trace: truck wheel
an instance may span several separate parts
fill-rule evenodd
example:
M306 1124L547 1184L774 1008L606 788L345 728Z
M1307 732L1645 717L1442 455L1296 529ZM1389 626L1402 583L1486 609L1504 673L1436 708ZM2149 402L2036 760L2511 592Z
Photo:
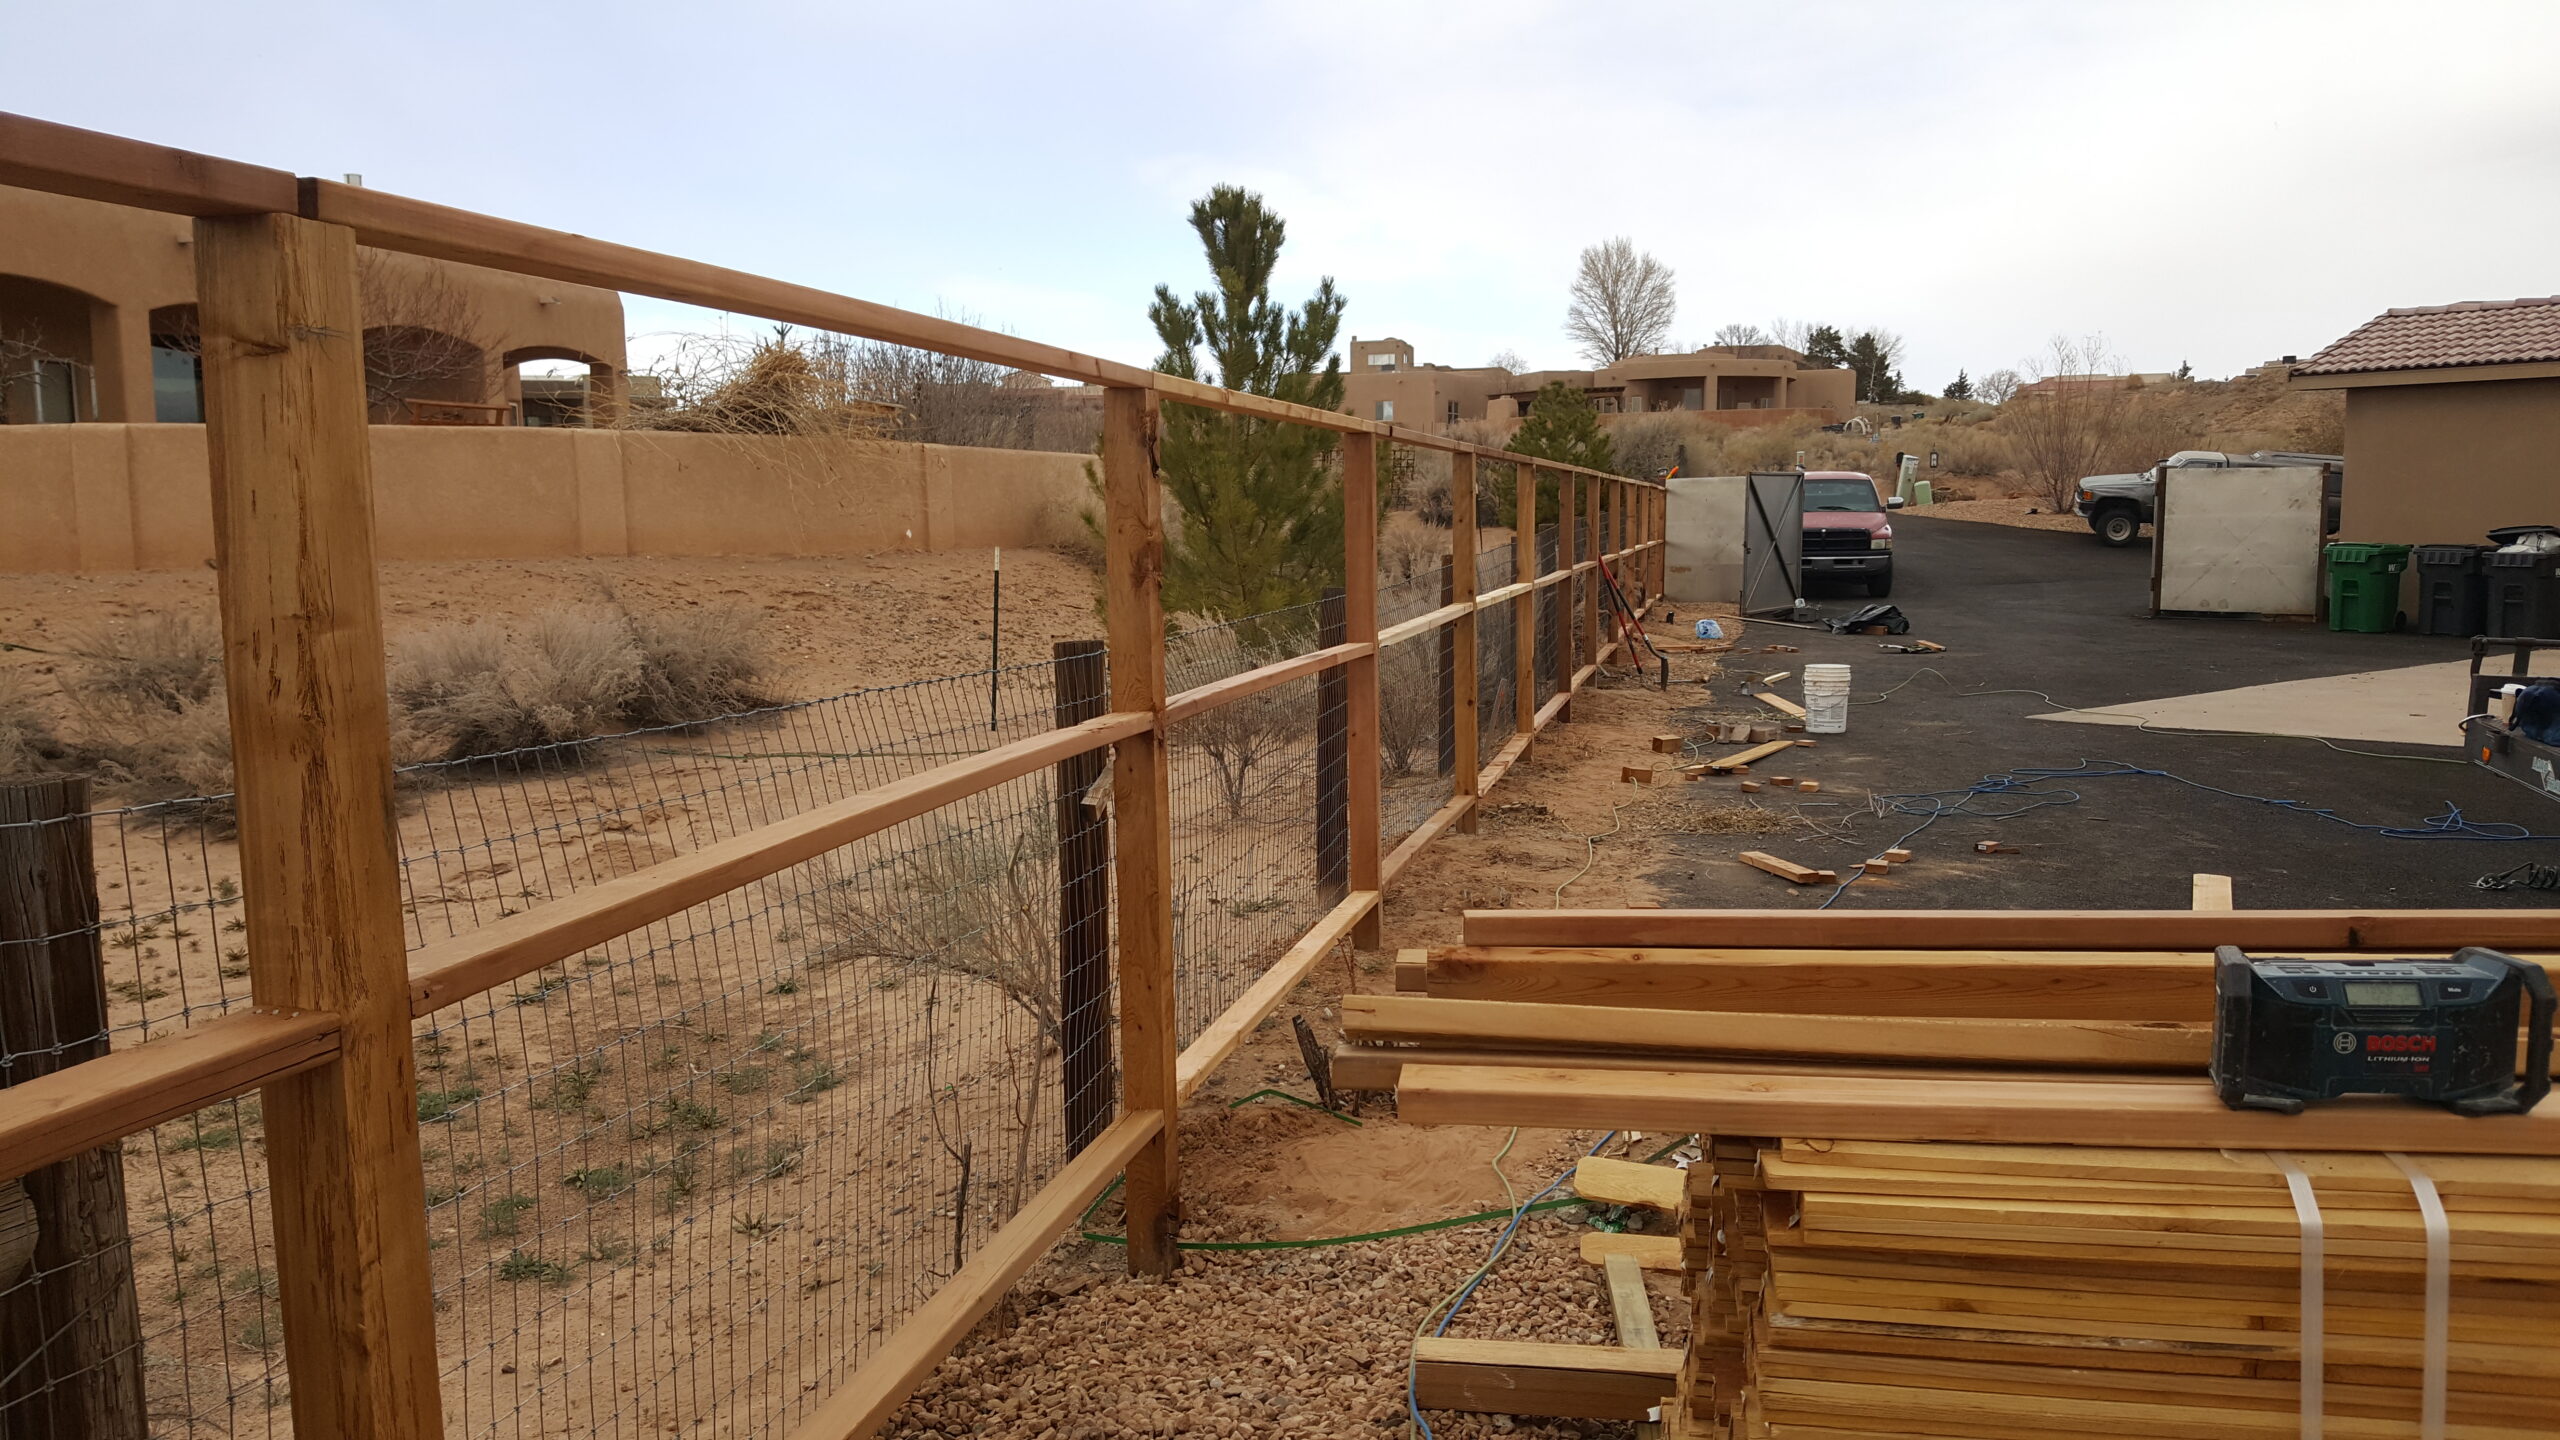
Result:
M1884 598L1890 596L1893 580L1892 572L1888 570L1867 578L1865 582L1865 592L1868 598Z
M2127 507L2117 506L2103 510L2091 520L2091 526L2101 543L2110 547L2122 547L2130 545L2139 537L2140 522L2137 512Z

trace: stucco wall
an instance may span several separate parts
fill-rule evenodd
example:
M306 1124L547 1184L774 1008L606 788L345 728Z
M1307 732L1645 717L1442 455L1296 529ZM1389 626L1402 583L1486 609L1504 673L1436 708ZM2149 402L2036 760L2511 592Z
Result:
M2560 378L2352 388L2346 393L2346 473L2339 539L2389 543L2479 543L2492 526L2560 522Z
M1076 536L1086 488L1084 455L875 442L821 441L562 429L377 426L371 430L379 548L384 559L431 560L619 555L822 554L1044 545ZM203 426L177 424L0 426L0 572L193 568L212 555L210 493Z

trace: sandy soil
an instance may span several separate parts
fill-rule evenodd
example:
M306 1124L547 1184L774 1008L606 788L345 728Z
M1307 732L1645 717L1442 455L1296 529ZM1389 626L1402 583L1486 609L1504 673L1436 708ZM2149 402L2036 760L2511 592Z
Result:
M510 623L562 608L620 603L636 610L673 608L720 600L742 600L767 609L783 698L798 698L979 668L989 661L991 552L891 553L856 557L628 558L385 564L380 575L387 638L490 617ZM150 613L192 614L214 623L216 577L208 570L89 574L0 574L0 640L45 651L82 650L84 639ZM1047 657L1052 641L1099 636L1094 576L1079 564L1049 552L1016 550L1004 564L1004 663ZM55 676L64 662L56 655L0 650L0 666L23 666L33 675Z
M1651 837L1666 831L1754 829L1778 822L1743 808L1727 786L1640 787L1620 780L1621 765L1660 762L1649 743L1696 703L1713 658L1679 655L1668 694L1631 678L1610 679L1576 699L1572 722L1550 728L1490 796L1476 834L1450 834L1422 854L1386 898L1381 949L1344 952L1318 969L1211 1082L1183 1115L1187 1240L1299 1239L1388 1229L1507 1204L1493 1161L1508 1138L1499 1128L1402 1126L1376 1097L1357 1104L1358 1129L1289 1104L1246 1098L1267 1087L1312 1094L1289 1024L1301 1014L1330 1041L1340 992L1390 990L1396 948L1458 941L1463 909L1548 906L1603 907L1659 903L1647 874L1662 858ZM1482 1261L1501 1227L1487 1224L1330 1248L1194 1253L1170 1283L1128 1279L1117 1247L1070 1239L899 1413L889 1433L918 1440L967 1434L1018 1438L1182 1434L1372 1437L1404 1426L1405 1363L1413 1327ZM1584 1219L1537 1216L1448 1332L1452 1335L1614 1344L1605 1286L1575 1248ZM1524 1131L1513 1140L1504 1170L1523 1197L1564 1173L1599 1135ZM1628 1435L1629 1426L1435 1413L1431 1424L1443 1437ZM1666 1344L1683 1344L1686 1326L1674 1276L1648 1276ZM1607 1152L1643 1158L1674 1136L1619 1137Z

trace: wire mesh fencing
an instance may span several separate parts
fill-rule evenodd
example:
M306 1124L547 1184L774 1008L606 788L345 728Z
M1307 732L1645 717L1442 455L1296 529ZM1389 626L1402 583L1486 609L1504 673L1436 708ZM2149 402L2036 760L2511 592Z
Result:
M758 1430L788 1424L850 1372L1110 1119L1115 1098L1108 758L1099 751L1010 782L757 881L421 1019L414 1029L438 1334L450 1432L465 1436ZM403 768L397 829L408 939L414 949L937 766L1104 712L1107 678L1099 650L1085 658L1014 665L615 735ZM0 1418L106 1393L146 1414L153 1435L283 1435L290 1421L260 1103L247 1097L156 1127L86 1160L85 1183L115 1190L122 1218L0 1270ZM1179 1037L1193 1040L1348 890L1347 676L1338 668L1278 685L1175 726L1170 736ZM218 796L77 811L44 831L0 821L0 849L74 825L86 845L87 911L0 931L1 982L33 951L67 951L97 993L90 1017L58 1034L24 1034L0 1003L0 1083L184 1029L249 1003L251 964L238 850ZM1448 799L1454 747L1454 629L1443 626L1380 655L1381 841L1392 845ZM1340 601L1185 629L1167 640L1168 689L1193 689L1339 640ZM1486 754L1514 731L1511 608L1478 613L1478 714ZM1439 566L1380 588L1382 625L1438 608L1451 577ZM1540 698L1552 693L1555 588L1539 592ZM9 1263L13 1220L36 1179L0 1189L0 1266ZM1507 546L1474 557L1479 591L1511 581Z
M1479 609L1476 619L1478 695L1477 727L1480 764L1486 762L1517 732L1516 607L1508 601ZM1481 595L1514 583L1517 554L1508 542L1482 550L1477 560L1477 591Z
M253 1098L225 1102L0 1184L0 1433L110 1433L281 1435L289 1419L260 1104ZM207 827L208 807L181 803L90 809L81 783L56 780L0 787L0 1085L17 1085L121 1047L176 1033L249 1000L235 846Z

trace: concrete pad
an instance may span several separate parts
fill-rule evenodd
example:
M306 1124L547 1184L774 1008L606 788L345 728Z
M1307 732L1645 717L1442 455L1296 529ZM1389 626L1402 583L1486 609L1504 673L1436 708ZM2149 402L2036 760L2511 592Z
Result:
M2459 748L2468 692L2469 661L2465 660L2254 686L2033 716L2040 720L2183 731L2213 731L2371 741Z

